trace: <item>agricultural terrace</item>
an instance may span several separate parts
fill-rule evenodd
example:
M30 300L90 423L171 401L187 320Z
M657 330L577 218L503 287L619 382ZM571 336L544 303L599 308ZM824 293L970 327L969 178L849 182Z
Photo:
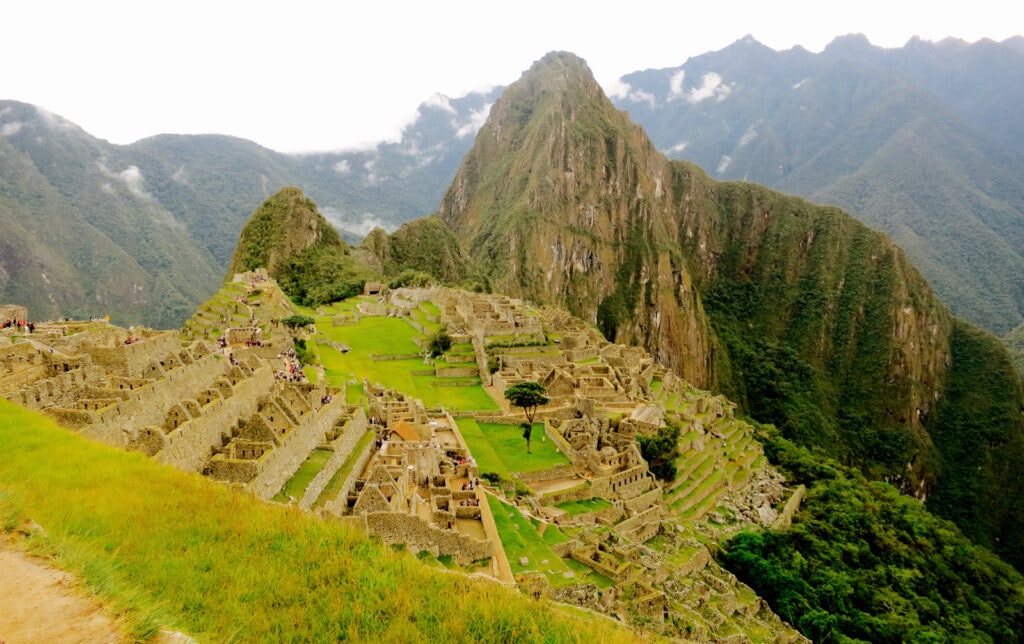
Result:
M344 382L362 382L363 378L421 400L427 408L440 406L458 410L496 411L500 408L480 384L445 385L445 379L433 376L433 366L419 357L423 352L414 339L419 332L404 318L363 316L356 324L336 326L331 323L337 314L354 310L351 303L345 302L347 308L331 307L316 316L317 331L328 339L329 344L318 344L314 347L324 368L325 376L330 384L339 386ZM348 352L338 351L331 343L348 346ZM396 356L410 356L392 360Z
M246 493L160 464L137 452L127 452L87 440L38 414L0 399L0 529L9 534L20 528L30 533L20 544L74 574L122 619L137 640L151 639L161 627L184 632L202 642L421 641L472 642L633 642L634 634L608 621L582 618L547 602L537 602L503 586L428 568L407 552L397 552L335 522L321 520L294 507L260 502Z
M487 498L503 546L514 574L535 573L543 575L551 585L556 587L584 583L593 583L602 588L611 586L613 581L572 559L563 559L552 550L550 546L570 540L556 526L525 517L519 509L500 500L489 493Z
M545 439L543 424L534 422L531 444L531 453L527 453L525 440L522 435L522 428L518 425L479 423L472 418L457 418L457 423L460 431L476 461L480 473L495 472L503 479L508 480L512 472L528 472L548 469L560 464L568 465L570 461L566 456L558 451L554 443Z

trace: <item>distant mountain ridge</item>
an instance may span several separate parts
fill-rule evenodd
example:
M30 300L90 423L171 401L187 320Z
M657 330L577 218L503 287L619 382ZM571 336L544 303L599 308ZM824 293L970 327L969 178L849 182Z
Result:
M1024 320L1024 187L1024 122L1019 109L1024 100L1024 38L1016 37L1000 43L985 40L972 44L950 39L935 43L914 39L901 49L873 47L862 34L837 38L818 55L799 48L777 52L747 36L722 50L691 58L679 67L634 72L621 79L629 86L613 98L670 158L694 161L717 179L742 179L808 198L817 203L836 203L871 226L887 232L905 250L953 312L1002 335Z
M286 156L245 140L219 135L159 135L123 147L97 139L63 118L38 107L13 101L0 102L0 300L27 305L34 319L109 315L117 324L143 324L157 328L177 327L220 286L238 236L249 215L267 198L286 186L297 185L318 202L328 220L349 239L356 242L377 226L393 231L407 221L433 212L498 89L457 99L439 96L421 106L419 117L399 143L382 143L372 150Z
M1001 335L1024 321L1024 228L1021 147L1024 131L1018 108L1024 101L1024 38L966 43L950 39L936 43L913 40L901 49L881 49L856 35L837 38L819 55L797 48L777 53L748 36L720 51L692 58L677 68L639 71L624 77L631 90L612 97L670 158L694 161L716 178L750 180L821 203L836 203L870 225L890 233L955 313ZM282 155L248 141L215 135L159 135L128 146L113 146L42 110L11 101L0 102L0 142L14 146L0 157L0 172L13 182L25 174L9 161L41 159L45 164L35 169L44 183L62 184L53 175L68 166L91 167L101 157L114 182L99 169L74 185L64 182L63 204L42 195L40 185L10 186L0 215L21 242L0 253L0 297L28 303L41 317L109 312L118 322L176 326L203 297L215 291L246 217L266 198L288 184L301 187L349 242L357 242L376 226L392 232L404 222L434 212L501 87L459 98L437 96L423 103L399 142L383 142L374 149L300 155ZM13 221L40 217L39 210L86 213L93 207L75 203L81 190L98 191L106 184L128 188L128 179L145 191L160 219L185 223L187 238L167 243L179 249L198 245L188 271L194 284L188 289L157 277L156 265L130 267L140 248L158 248L157 238L130 242L129 258L115 261L116 248L96 252L107 259L60 266L69 249L51 250L43 240L29 240ZM64 122L44 137L27 137L29 125ZM85 221L74 235L77 246L92 248L95 233L82 230ZM145 305L157 291L167 302L159 314L148 312ZM120 261L129 263L115 271L125 283L103 277L101 268ZM136 233L125 227L105 244L120 246ZM38 148L48 137L55 137L48 153ZM37 267L24 254L30 247Z

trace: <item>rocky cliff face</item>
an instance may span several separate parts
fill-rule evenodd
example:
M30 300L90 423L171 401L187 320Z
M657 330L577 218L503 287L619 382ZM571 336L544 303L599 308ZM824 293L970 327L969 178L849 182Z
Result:
M993 471L969 475L955 465L953 404L945 398L955 371L958 400L968 400L961 388L984 368L978 363L956 369L951 343L954 324L947 310L891 240L835 208L818 206L753 184L715 182L693 164L666 161L637 126L612 107L580 58L553 52L538 62L498 100L438 210L488 277L492 289L567 308L618 342L639 344L693 383L723 390L756 419L778 425L786 435L864 469L868 475L889 480L921 499L952 486L959 498L982 502L1005 525L1021 524L1012 504L971 481L989 480ZM977 432L983 465L1021 457L1019 414L1004 414ZM1015 374L998 371L1011 398L1005 408L1020 410L1022 402ZM993 520L993 530L975 530L977 539L989 545L1009 542ZM985 444L982 437L996 432L1001 440ZM933 440L933 430L942 429L943 441Z
M471 256L482 265L493 289L565 307L578 316L600 325L605 334L617 342L639 344L697 384L707 384L709 377L709 329L682 259L673 249L678 246L670 215L672 211L668 164L639 128L610 105L584 63L571 54L555 53L545 56L497 101L440 207L440 217L464 240Z

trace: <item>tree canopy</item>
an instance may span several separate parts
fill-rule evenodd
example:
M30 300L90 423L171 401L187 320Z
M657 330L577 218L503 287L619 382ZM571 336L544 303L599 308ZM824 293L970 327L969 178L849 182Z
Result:
M532 424L534 416L538 407L548 403L549 399L546 395L546 390L540 383L533 381L524 381L509 386L504 393L504 397L513 405L522 408L526 416L527 422Z

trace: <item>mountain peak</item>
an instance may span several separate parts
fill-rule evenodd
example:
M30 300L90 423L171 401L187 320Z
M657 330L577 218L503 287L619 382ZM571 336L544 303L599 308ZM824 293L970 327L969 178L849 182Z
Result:
M265 201L252 215L243 229L230 264L228 275L254 270L263 266L274 277L290 260L311 248L322 247L344 254L348 249L337 232L319 212L315 203L306 197L298 187L285 187Z

